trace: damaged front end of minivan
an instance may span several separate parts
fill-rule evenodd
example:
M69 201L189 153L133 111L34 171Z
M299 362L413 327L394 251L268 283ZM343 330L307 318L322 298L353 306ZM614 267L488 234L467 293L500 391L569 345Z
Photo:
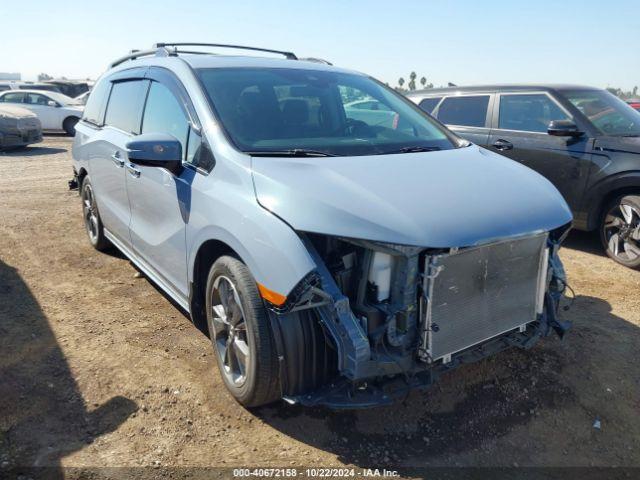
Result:
M554 230L464 248L432 249L307 233L300 234L317 268L304 278L281 306L270 305L270 315L279 357L283 397L290 402L339 408L359 408L390 403L406 395L411 390L428 388L441 373L463 364L478 361L510 347L529 348L553 330L561 337L571 326L557 317L559 303L567 285L558 250L569 229L568 224Z

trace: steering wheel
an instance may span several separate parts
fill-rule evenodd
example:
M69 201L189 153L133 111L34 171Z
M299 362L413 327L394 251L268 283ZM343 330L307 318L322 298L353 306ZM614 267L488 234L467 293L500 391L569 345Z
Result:
M349 118L347 118L345 124L344 129L344 133L349 136L353 136L368 137L375 136L375 134L371 128L366 122Z

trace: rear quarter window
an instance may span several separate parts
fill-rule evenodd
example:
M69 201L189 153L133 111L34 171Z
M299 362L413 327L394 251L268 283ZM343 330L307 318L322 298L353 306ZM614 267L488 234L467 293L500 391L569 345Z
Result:
M105 120L104 124L115 127L125 132L139 134L142 109L145 100L148 81L144 80L127 80L113 83L106 111Z
M487 111L489 100L489 95L480 95L474 96L448 97L440 104L437 117L443 123L447 125L452 125L476 127L485 127Z

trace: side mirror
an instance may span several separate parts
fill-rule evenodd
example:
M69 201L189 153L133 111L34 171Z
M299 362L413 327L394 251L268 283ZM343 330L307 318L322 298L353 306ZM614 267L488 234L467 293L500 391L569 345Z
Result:
M58 103L52 100L49 100L47 103L48 106L51 107L57 107L59 106Z
M138 165L164 168L175 174L179 174L182 168L182 145L175 137L169 134L161 133L149 133L139 135L133 140L127 143L128 157L131 162Z
M554 120L549 123L547 132L549 135L561 137L577 137L581 136L584 132L581 132L573 121L569 120Z

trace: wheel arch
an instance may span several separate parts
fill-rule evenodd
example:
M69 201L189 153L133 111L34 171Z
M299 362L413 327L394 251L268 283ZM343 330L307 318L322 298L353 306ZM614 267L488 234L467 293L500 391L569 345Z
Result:
M64 125L67 121L72 120L80 121L81 117L78 116L73 114L68 114L63 118L62 125L64 128Z
M189 268L190 273L189 290L189 300L191 317L193 322L199 330L208 335L207 321L205 307L205 301L207 277L210 269L214 262L219 258L226 255L234 257L246 264L241 255L227 243L219 239L211 238L201 243L193 257L193 261Z
M640 194L640 171L632 171L612 176L605 179L598 184L591 188L591 194L586 202L588 214L587 223L587 230L593 230L598 228L603 211L612 200L617 197L629 194Z
M81 167L78 172L77 174L78 182L78 189L80 193L82 188L82 183L87 175L88 173L85 167Z

